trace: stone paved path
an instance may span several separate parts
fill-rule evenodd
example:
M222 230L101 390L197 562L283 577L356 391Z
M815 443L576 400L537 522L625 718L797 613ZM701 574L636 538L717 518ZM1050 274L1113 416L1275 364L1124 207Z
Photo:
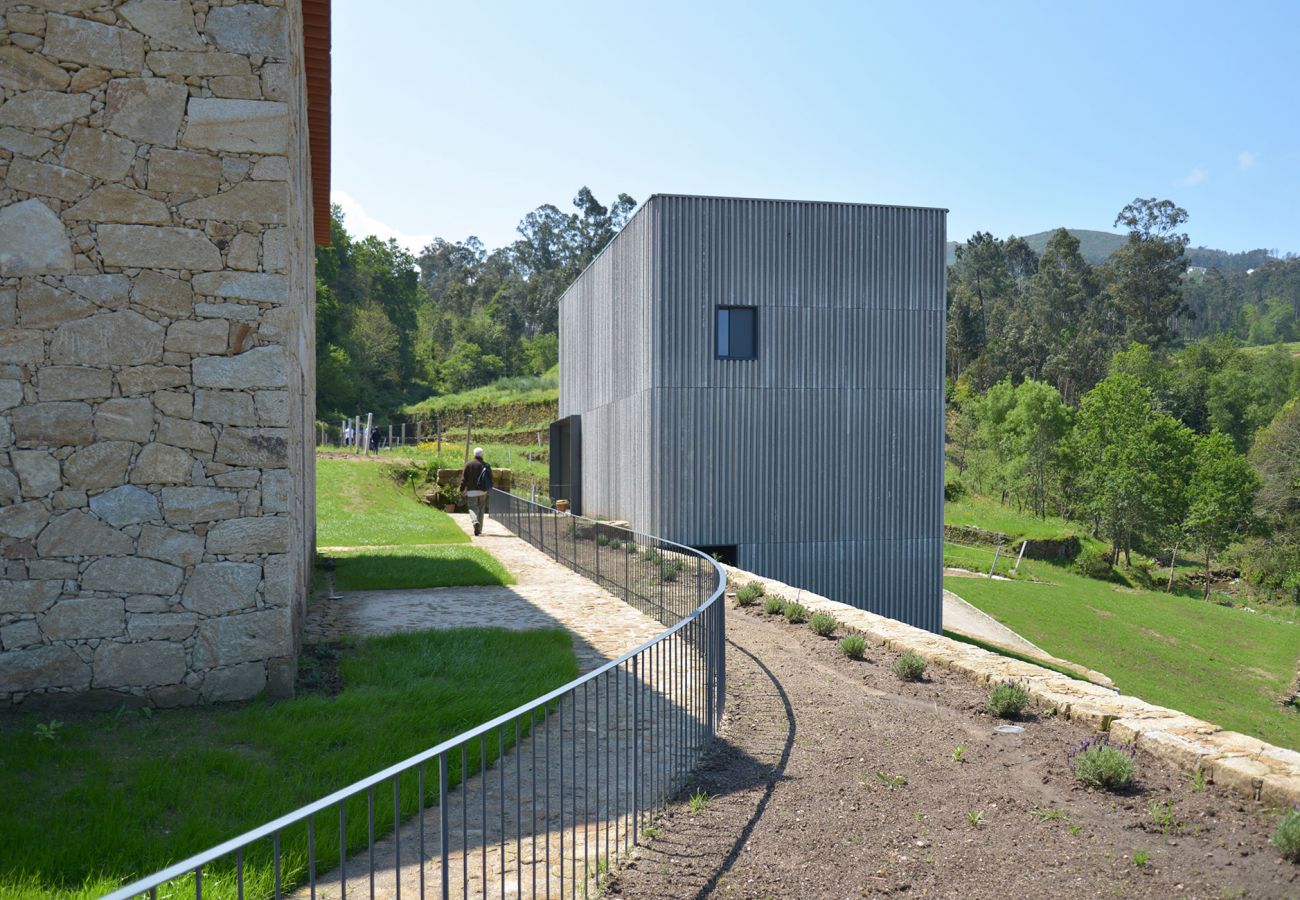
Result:
M583 896L594 890L598 870L638 831L636 811L645 811L654 797L669 796L682 786L673 773L690 769L692 729L702 729L705 711L699 658L684 632L635 664L610 670L548 711L537 711L531 733L523 722L520 742L485 771L448 793L448 885L451 896ZM317 600L308 615L304 640L309 643L350 634L374 635L406 630L487 625L518 629L565 627L572 633L581 671L588 672L663 632L663 626L541 553L489 518L483 535L473 542L498 558L518 581L515 586L447 588L413 591L354 592L337 601ZM440 896L442 885L441 806L435 806L404 824L397 835L375 841L373 883L369 851L350 857L346 868L318 877L315 894L320 898L357 897L406 897ZM513 723L489 734L489 747L509 744L516 737ZM464 756L472 772L482 747L473 742ZM649 784L634 791L633 772L649 773ZM438 782L438 764L426 767L426 784ZM448 761L452 772L461 764L458 749ZM458 523L469 532L467 516L457 516Z

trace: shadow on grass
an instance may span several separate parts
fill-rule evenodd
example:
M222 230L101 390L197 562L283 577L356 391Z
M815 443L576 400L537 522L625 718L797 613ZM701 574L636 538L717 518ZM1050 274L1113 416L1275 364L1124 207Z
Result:
M499 561L481 549L467 546L448 545L414 548L399 548L341 553L333 557L336 589L348 591L371 590L413 589L459 586L505 585L514 583L514 579Z

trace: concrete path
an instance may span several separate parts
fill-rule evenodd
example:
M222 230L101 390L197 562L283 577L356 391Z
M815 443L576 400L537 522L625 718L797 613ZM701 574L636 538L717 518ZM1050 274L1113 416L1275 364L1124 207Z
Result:
M692 729L700 728L703 703L701 659L682 632L636 663L611 670L547 711L539 711L517 731L513 722L487 736L490 753L507 746L501 758L447 793L447 881L451 896L547 897L589 894L609 859L629 844L638 826L636 812L681 787L671 774L691 764ZM510 587L459 587L422 590L353 592L338 600L317 599L308 612L304 641L332 640L346 634L373 635L420 629L487 626L520 629L563 627L572 633L581 671L588 672L662 633L664 627L522 541L489 517L484 534L472 541L499 559L519 582ZM429 808L348 861L346 867L317 877L315 897L399 897L438 896L442 886L442 805ZM473 741L463 759L476 772L482 747ZM634 790L633 772L654 773L647 787ZM437 784L439 766L431 762L424 771L425 785ZM391 785L377 791L376 802L393 802ZM448 759L450 771L458 771L462 758L458 749ZM469 533L468 516L456 515L457 523Z

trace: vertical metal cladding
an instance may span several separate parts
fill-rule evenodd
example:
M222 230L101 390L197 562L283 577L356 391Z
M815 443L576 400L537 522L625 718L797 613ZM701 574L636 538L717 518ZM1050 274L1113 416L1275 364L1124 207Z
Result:
M945 211L859 205L656 195L564 297L561 315L561 412L584 415L584 488L588 509L621 517L692 546L737 544L741 566L931 630L941 629ZM758 356L754 361L720 360L714 356L714 309L721 304L758 307ZM610 413L644 393L647 399L624 418ZM606 329L632 320L638 330L613 337ZM631 270L638 274L624 283L608 273Z

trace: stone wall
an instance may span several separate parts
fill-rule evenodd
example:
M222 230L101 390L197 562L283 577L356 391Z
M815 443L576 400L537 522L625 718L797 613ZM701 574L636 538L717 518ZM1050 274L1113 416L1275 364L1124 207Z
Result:
M71 693L92 704L145 703L167 706L291 692L312 544L313 264L300 9L296 2L214 3L166 0L0 0L0 549L0 704L50 704Z

